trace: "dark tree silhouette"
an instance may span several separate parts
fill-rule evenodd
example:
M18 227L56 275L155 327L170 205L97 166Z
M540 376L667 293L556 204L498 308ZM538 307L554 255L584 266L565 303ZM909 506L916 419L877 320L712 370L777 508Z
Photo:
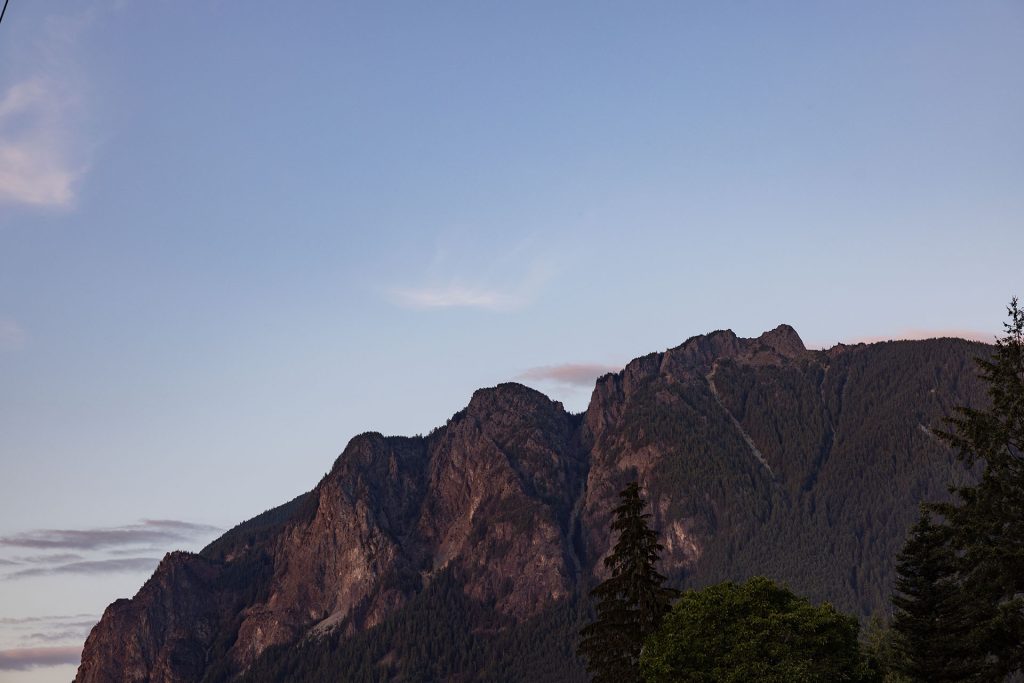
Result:
M934 522L929 511L924 511L920 520L912 529L908 540L897 560L896 592L892 599L894 610L893 629L897 636L894 643L894 669L912 681L933 681L937 683L963 681L980 668L981 662L976 645L971 642L971 606L960 586L960 559L952 545L953 531L949 526Z
M1005 335L998 340L992 358L978 360L981 378L987 383L991 406L981 410L962 408L951 422L953 431L941 435L957 449L966 464L985 463L981 480L974 486L955 489L961 502L957 505L937 506L957 533L963 564L963 588L972 601L974 624L972 641L980 646L986 660L981 676L997 680L1024 669L1024 312L1014 297L1007 309L1009 321L1004 323Z
M905 661L896 665L919 680L954 680L937 677L940 667L959 673L955 680L998 681L1024 669L1024 314L1015 297L1007 308L1009 319L991 357L978 359L980 378L988 384L989 407L977 409L960 407L948 421L952 430L937 434L955 448L965 465L984 467L977 485L950 487L958 499L954 502L927 506L944 520L939 527L924 519L915 527L902 555L894 605L898 611L894 626ZM934 638L940 638L949 652L936 661Z
M648 525L649 513L643 512L647 502L641 497L638 482L632 482L620 493L621 503L615 508L611 529L619 536L611 554L603 561L611 576L590 592L597 601L595 621L581 630L578 654L588 660L587 669L594 674L594 683L628 683L640 680L639 659L644 639L658 628L663 617L669 610L677 592L662 586L666 578L654 569L662 549L656 534Z

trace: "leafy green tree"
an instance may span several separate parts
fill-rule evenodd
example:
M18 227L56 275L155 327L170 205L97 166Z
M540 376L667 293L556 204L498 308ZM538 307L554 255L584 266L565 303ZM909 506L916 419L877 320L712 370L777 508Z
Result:
M911 679L899 672L896 667L897 657L895 640L896 634L891 625L883 614L875 612L861 632L860 641L862 654L868 660L868 666L879 671L883 683L912 683Z
M621 503L615 508L611 529L619 535L611 554L603 561L611 576L591 591L591 596L597 599L596 620L582 629L578 653L588 661L587 668L594 676L595 683L628 683L639 680L639 658L644 639L657 629L677 592L662 586L666 578L654 569L663 546L658 543L656 534L648 525L649 513L644 512L646 501L641 497L638 482L631 482L620 494Z
M970 603L971 637L976 656L985 660L973 676L982 680L999 680L1024 669L1024 313L1015 297L1007 308L1009 321L1004 323L1005 335L997 341L992 358L978 360L981 378L988 384L989 407L981 409L958 408L956 416L949 420L953 430L939 434L954 447L966 465L984 464L978 484L953 489L959 499L957 503L933 506L945 518L953 533L952 546L961 566L960 588Z
M892 602L894 609L893 629L896 635L893 645L892 668L911 681L955 682L967 679L980 669L981 664L977 644L972 641L972 605L963 592L960 580L962 561L953 545L954 533L950 527L933 521L927 509L912 530L902 552L897 559L897 578Z
M742 584L727 582L683 594L656 632L646 640L641 658L641 672L646 683L690 682L697 683L756 681L767 683L854 681L879 681L881 675L869 667L858 646L858 620L837 611L829 604L815 606L763 577L755 577Z

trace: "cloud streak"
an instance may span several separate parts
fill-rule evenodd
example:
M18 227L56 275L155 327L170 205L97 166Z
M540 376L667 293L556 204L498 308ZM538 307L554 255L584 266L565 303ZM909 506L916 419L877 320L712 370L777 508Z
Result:
M88 626L84 625L78 628L51 632L47 633L40 632L34 633L25 636L25 641L33 641L45 643L57 643L71 641L84 641L88 636L95 622L91 622Z
M55 575L88 575L118 573L145 573L152 572L159 563L159 558L149 557L138 557L134 558L118 558L98 560L86 560L50 566L33 567L13 572L3 578L7 579L15 579Z
M187 542L222 531L217 527L174 520L142 520L140 524L90 529L43 529L0 537L0 546L42 549L59 549L80 551L105 549L144 544L171 544Z
M14 558L9 564L22 564L26 563L31 564L54 564L70 562L87 559L81 555L74 553L60 553L56 554L27 556L19 556Z
M471 268L480 274L476 279L450 275L452 270L465 272L465 265L445 268L443 255L429 268L433 272L424 284L412 286L397 286L389 288L386 293L391 302L403 308L426 311L457 308L496 311L505 311L523 308L534 301L552 275L551 265L542 258L525 259L522 252L527 248L521 245L496 260L483 264L489 268L481 269L481 263L474 263Z
M0 625L31 625L43 623L62 623L71 622L74 624L84 623L80 620L87 618L91 618L94 624L98 619L95 615L87 613L80 613L71 615L52 615L12 618L8 617L0 618Z
M442 287L398 288L392 290L392 300L401 307L423 310L453 308L472 308L498 311L518 308L525 303L522 298L514 294L498 290L458 285L450 285Z
M567 363L558 365L540 366L527 369L518 376L519 380L548 382L575 387L585 387L592 386L597 378L607 373L618 372L623 366L587 363Z
M61 207L69 206L74 198L73 185L84 169L72 160L70 136L66 127L71 101L61 93L61 89L47 79L41 77L20 82L8 87L0 98L0 203Z
M0 639L7 640L6 645L11 646L16 641L20 641L22 647L35 647L41 644L52 645L66 645L82 643L99 620L98 615L88 614L75 615L5 618L0 619Z
M8 670L23 671L39 667L66 665L77 665L80 661L82 646L25 648L0 650L0 670Z

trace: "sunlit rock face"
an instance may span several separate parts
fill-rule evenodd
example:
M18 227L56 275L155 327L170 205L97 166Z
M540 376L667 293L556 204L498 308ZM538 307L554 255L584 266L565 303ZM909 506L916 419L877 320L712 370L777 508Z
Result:
M222 601L228 596L215 589L221 567L194 554L176 552L165 557L153 575L132 600L119 600L110 605L86 642L81 665L76 681L93 682L123 681L127 682L200 680L208 664L202 653L212 644L222 626L221 619L228 606Z
M559 405L527 387L510 384L476 392L468 407L428 438L406 438L364 434L354 439L310 497L311 516L285 526L271 549L275 570L267 601L247 608L231 658L242 668L269 646L291 642L311 629L342 628L353 630L372 627L453 562L466 578L465 592L477 600L494 603L499 611L526 619L551 600L569 594L575 580L566 533L573 486L580 488L582 457L573 443L573 420Z
M687 587L762 574L784 581L796 592L863 614L885 603L892 578L892 561L921 500L942 498L959 465L931 431L956 404L980 402L982 394L972 360L988 347L953 339L851 346L809 352L794 329L784 324L754 339L740 338L728 330L692 338L675 348L635 359L621 371L598 379L587 412L574 416L537 391L512 383L477 391L464 409L424 438L386 437L368 432L353 439L312 492L236 527L199 554L170 553L134 599L113 602L88 638L76 682L230 680L271 652L334 634L348 637L371 630L402 610L441 576L454 579L465 597L493 617L486 627L524 623L575 604L606 573L602 561L612 546L609 524L619 489L639 479L664 548L660 568L675 586Z

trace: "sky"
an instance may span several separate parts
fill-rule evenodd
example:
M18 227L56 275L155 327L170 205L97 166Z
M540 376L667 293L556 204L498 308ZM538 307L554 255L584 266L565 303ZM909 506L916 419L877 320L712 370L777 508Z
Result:
M1024 5L1017 0L962 2L436 2L176 3L165 0L12 0L0 26L0 682L70 681L85 634L112 599L134 595L166 550L197 550L226 528L312 488L353 435L427 433L465 405L475 388L519 380L582 412L596 376L700 333L727 328L748 337L786 322L814 349L841 342L946 335L993 339L1011 296L1024 294Z

